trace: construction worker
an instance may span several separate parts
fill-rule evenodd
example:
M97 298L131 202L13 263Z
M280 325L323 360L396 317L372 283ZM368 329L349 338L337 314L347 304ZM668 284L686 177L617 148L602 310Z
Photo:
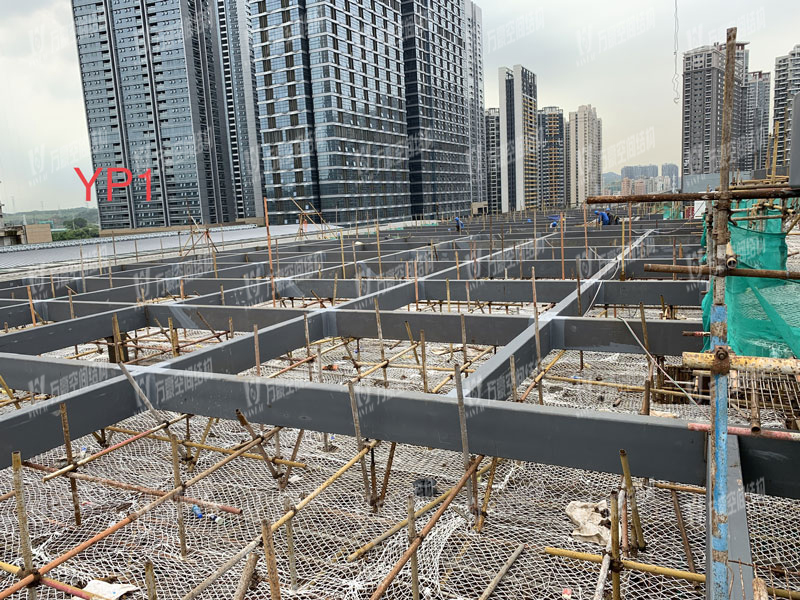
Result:
M463 223L460 218L461 217L456 216L454 220L455 222L457 232L461 232L462 231Z

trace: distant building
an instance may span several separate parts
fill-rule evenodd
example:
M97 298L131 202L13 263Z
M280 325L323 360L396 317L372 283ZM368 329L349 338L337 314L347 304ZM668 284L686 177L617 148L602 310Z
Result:
M485 151L487 191L486 199L488 204L488 210L493 213L501 213L501 199L502 195L500 157L501 147L500 136L500 110L496 108L490 108L485 113L486 146Z
M565 140L565 126L562 108L554 107L545 107L538 111L538 129L539 139L538 148L539 164L538 169L539 193L539 205L544 208L560 208L566 205Z
M568 188L568 202L570 206L575 207L581 206L589 196L599 195L602 188L602 120L597 117L596 109L590 105L582 105L574 112L570 113L566 129L566 140L567 150L566 161Z
M746 146L742 164L744 169L749 171L765 168L768 149L769 135L770 87L770 73L759 71L747 73L744 125Z
M647 187L646 180L642 179L636 179L633 184L633 194L638 195L647 194Z
M537 90L536 75L519 64L510 69L502 66L499 70L499 87L500 103L502 212L539 207L538 192L538 179Z
M124 3L92 0L72 0L93 168L127 168L134 174L129 186L112 188L111 201L107 201L107 180L105 172L96 179L100 224L103 229L135 228L218 223L235 220L237 212L232 185L230 147L226 136L221 50L214 18L199 18L198 2L187 0L142 0ZM147 179L138 177L150 169L150 198Z
M796 94L800 93L800 44L797 44L787 55L776 58L775 71L773 117L773 136L777 131L777 151L775 163L778 167L787 166L790 160L792 116L792 100ZM771 154L773 150L771 148L767 151Z
M402 5L403 28L401 49L405 64L405 94L409 140L412 150L409 162L412 215L426 218L464 216L470 213L470 146L465 69L464 18L464 0L442 0L432 4L425 0L391 0L391 6ZM381 46L396 48L396 42L386 43L381 24L375 25L368 21L361 32L357 29L353 32L355 39L364 38L364 31L371 32ZM368 6L385 13L388 4L372 0L350 0L350 6L361 6L366 13ZM352 54L353 43L342 40L343 57ZM330 10L327 5L319 4L319 10ZM384 88L380 77L375 85ZM373 52L367 48L366 53L371 56ZM364 68L373 69L365 64Z
M680 175L680 169L678 165L671 163L665 163L661 165L661 175L665 177L669 177L673 190L677 190L679 187Z
M297 223L299 211L319 212L328 223L350 223L408 219L411 213L409 186L409 140L406 127L406 99L410 124L413 114L417 143L411 147L415 156L436 151L438 143L423 120L430 100L420 101L419 93L409 94L405 86L401 8L399 2L376 3L369 0L352 0L334 5L293 1L269 2L252 2L255 70L263 163L263 188L269 202L270 222L276 224ZM462 174L466 172L467 154L465 144L458 147ZM418 38L409 30L407 52L412 52ZM419 167L412 172L421 179ZM447 120L436 121L447 128ZM460 190L466 192L466 181Z
M658 165L637 165L635 166L626 166L621 168L621 175L623 178L627 177L631 179L636 179L654 177L658 176Z
M482 11L472 0L464 0L464 21L463 34L465 47L464 52L464 74L466 82L467 115L470 159L469 164L471 203L478 203L486 200L487 188L487 175L485 167L486 161L484 155L486 143L486 135L484 111L484 86L482 41L483 37L482 22Z
M703 46L684 53L683 66L682 149L682 174L715 173L720 170L720 150L722 134L722 110L725 63L725 44L716 43L712 46ZM731 143L731 171L743 170L747 135L744 128L745 84L750 55L745 42L737 42L735 55L736 63L734 82L733 113Z
M225 124L230 151L225 158L229 161L237 219L264 218L264 208L262 197L261 146L259 141L253 51L251 29L250 4L248 0L216 0L218 41L221 49L221 70L225 93L219 99L225 110Z
M634 186L634 180L627 177L622 179L621 186L621 195L625 196L633 194Z
M0 222L0 247L7 246L31 244L52 242L52 237L51 226L48 224L33 224L4 226Z

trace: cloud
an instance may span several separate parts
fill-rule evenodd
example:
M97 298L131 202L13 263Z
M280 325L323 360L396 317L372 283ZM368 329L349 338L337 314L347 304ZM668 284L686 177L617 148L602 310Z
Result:
M73 21L69 0L51 0L46 2L5 3L0 10L0 70L6 83L0 97L0 136L3 140L0 150L0 199L5 205L5 210L27 210L85 205L83 186L72 168L79 165L85 173L92 171Z

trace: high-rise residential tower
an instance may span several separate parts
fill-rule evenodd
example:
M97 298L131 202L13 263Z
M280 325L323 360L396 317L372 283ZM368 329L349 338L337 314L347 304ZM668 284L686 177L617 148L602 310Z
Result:
M190 224L194 221L207 224L235 220L236 210L231 184L229 149L223 126L221 59L208 0L72 0L88 127L94 168L126 168L133 174L131 185L111 187L111 201L107 201L107 180L105 171L95 180L102 229L164 227ZM124 181L117 172L116 184Z
M602 120L597 117L596 109L590 105L581 105L576 112L570 112L566 135L567 147L567 156L566 160L568 185L568 202L571 207L579 207L585 202L587 197L600 194L602 187Z
M405 66L405 91L409 144L409 164L412 213L415 217L434 218L468 214L470 206L470 145L465 68L464 17L464 0L402 0L403 32L403 47Z
M649 178L658 176L658 165L635 165L631 166L625 166L621 168L621 178L628 178L633 180L638 179Z
M250 11L250 0L214 0L217 10L217 42L221 50L221 69L225 95L221 98L225 111L225 129L230 148L227 158L232 177L232 186L235 199L237 219L250 219L264 217L264 208L262 198L262 180L259 142Z
M501 199L502 195L501 182L500 154L501 150L500 133L500 112L498 108L490 108L485 113L486 146L485 152L487 191L487 210L493 213L501 213Z
M742 169L750 171L756 169L765 169L769 138L770 83L770 73L759 71L747 73L744 122L745 140L744 156L742 160Z
M265 193L269 201L270 223L296 223L299 210L321 214L327 222L352 223L357 221L402 220L410 215L408 155L400 4L398 0L342 0L335 3L319 0L258 0L253 3L254 56ZM466 147L460 147L462 163L466 170Z
M797 44L787 55L776 58L775 67L773 124L773 135L777 130L777 150L775 166L788 166L790 159L792 116L792 100L796 94L800 93L800 44ZM772 149L768 149L771 154Z
M677 190L679 188L680 178L680 169L678 165L671 163L665 163L661 165L661 175L664 177L669 177L671 185L673 190Z
M466 85L467 114L469 134L469 150L470 198L473 203L485 201L487 185L484 152L486 141L484 110L484 89L482 31L482 11L472 0L464 0L464 22L463 33L465 46L464 57L464 65Z
M722 135L722 110L725 64L725 44L716 43L712 46L703 46L684 53L683 66L682 149L682 171L683 175L719 172L721 139ZM737 42L732 131L731 170L743 170L747 135L744 128L745 84L750 54L745 42Z
M562 108L554 107L545 107L538 111L539 157L538 174L539 185L538 190L540 206L544 208L560 208L566 205L565 140L565 127Z
M538 207L538 175L537 92L536 75L519 64L510 69L502 66L499 70L500 120L501 138L501 208L502 212Z

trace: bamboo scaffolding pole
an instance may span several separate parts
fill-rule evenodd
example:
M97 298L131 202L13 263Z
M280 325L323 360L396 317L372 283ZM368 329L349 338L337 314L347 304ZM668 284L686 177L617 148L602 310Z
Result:
M23 483L21 457L20 452L17 451L12 453L12 479L15 495L17 516L19 532L19 540L20 548L23 559L24 569L26 573L30 573L34 570L32 548L30 538L25 497ZM37 600L37 590L33 587L29 587L27 591L28 600Z
M620 600L621 595L620 582L620 561L619 518L618 495L617 490L612 490L610 500L610 515L611 525L610 529L611 537L611 554L610 569L612 573L612 600Z
M520 543L509 557L501 569L495 576L481 595L478 600L488 600L494 591L513 564L517 559L525 548L525 544Z
M363 449L359 452L322 484L307 495L275 522L271 527L273 533L284 525L321 493L359 461L373 447L379 442L374 440L367 443ZM202 582L182 598L182 600L192 600L198 596L237 563L246 555L257 548L262 544L262 536L260 534L225 562Z
M347 556L347 562L353 562L390 537L403 529L407 527L408 521L405 519L394 525L386 531L374 539ZM436 498L415 512L415 516L418 518L430 511L442 502L455 490L455 485L441 494ZM477 476L481 476L489 470L491 465L488 464L477 471Z
M484 522L488 512L488 507L492 490L497 465L499 460L497 457L493 457L490 466L489 476L480 513L476 524L475 529L478 533L482 530Z
M237 451L236 447L232 449L219 447L202 443L180 440L177 442L185 447L225 454L231 454ZM306 468L309 466L305 463L270 457L268 460L274 464L278 464L295 468ZM112 431L129 434L137 433L136 431L116 426L110 426L105 429ZM148 438L169 443L169 438L153 434L147 436ZM241 457L256 460L263 460L263 457L257 454L248 453Z
M632 544L641 551L646 551L646 542L644 538L635 495L635 490L632 481L627 454L623 448L619 452L624 478L627 498L630 505L632 521L633 526L631 530L633 534Z
M86 600L109 600L104 597L76 588L64 583L45 577L39 578L39 583L56 590ZM25 570L21 567L16 566L12 564L0 561L0 570L4 571L13 575L20 577Z
M436 524L447 508L458 493L464 486L472 475L474 475L477 468L484 457L483 455L478 455L456 485L452 489L436 512L421 530L409 547L387 576L383 580L379 585L375 592L370 596L370 600L379 600L387 590L389 586L420 545Z
M270 590L270 596L271 600L280 600L281 594L273 536L273 526L268 519L263 519L261 523L262 539L262 544L264 551L268 574L268 579Z
M680 532L684 551L690 571L694 573L697 572L694 561L682 514L678 497L676 490L672 489L670 492L673 505L676 517L676 523Z
M542 374L542 361L539 319L539 314L537 298L536 286L535 267L531 267L532 299L534 311L535 340L537 363L537 378ZM539 404L543 406L543 390L541 385L537 385L538 389ZM521 401L524 401L531 389L529 387L522 396ZM536 379L532 385L537 384Z
M233 596L233 600L245 600L245 597L253 582L253 578L258 560L258 555L255 551L249 554L236 590Z
M63 402L59 404L59 409L61 418L64 441L67 463L72 464L74 459L72 449L66 405ZM72 477L69 482L74 511L76 527L81 525L81 513L76 480Z
M162 490L154 489L82 473L68 473L64 476L77 481L83 481L105 485L111 487L153 496L160 496L166 493ZM237 515L242 514L242 509L196 498L189 497L181 495L176 497L176 500L189 504L193 504L210 509ZM23 461L23 466L35 470L45 472L56 472L55 468L27 461ZM169 441L167 437L163 441Z
M469 470L471 458L469 450L467 426L466 415L461 377L461 366L456 362L453 367L453 377L455 384L457 395L459 423L462 446L462 455L465 472ZM476 513L478 504L477 499L477 477L473 474L471 481L473 492L470 508L471 512Z
M137 433L131 437L124 440L77 461L73 463L68 464L64 467L44 477L42 481L46 482L59 476L74 470L111 452L166 428L171 425L183 419L183 414L159 425L142 432Z
M267 466L270 473L273 478L277 479L279 475L272 463L267 453L263 443L255 445L256 452L261 455L263 460ZM238 409L236 409L235 414L240 424L250 435L253 440L259 437L242 412ZM276 427L275 430L276 448L277 446L278 435L281 427ZM280 452L276 451L276 457Z
M546 375L545 379L555 381L580 385L584 385L615 388L623 392L627 392L636 393L645 391L646 387L633 384L626 384L613 382L579 379L568 377L552 375ZM680 391L657 388L650 388L650 392L665 395L685 398L686 394ZM705 400L709 399L709 395L699 394L689 394L694 400Z
M173 472L173 482L175 488L182 488L183 484L181 480L180 466L177 441L174 435L171 439L171 453ZM176 511L177 515L178 528L181 557L185 559L188 553L186 537L184 511L179 506ZM172 499L178 504L177 498Z
M622 559L622 566L627 569L671 578L680 579L694 583L705 584L706 576L702 574L628 560ZM596 563L601 563L603 559L602 555L587 553L552 547L545 547L543 550L546 555L557 556L575 560L581 560ZM792 600L800 600L800 591L794 591L783 589L768 587L768 593L774 597L785 598Z
M524 402L534 387L540 387L538 385L552 367L566 354L566 350L560 350L553 360L540 371L528 387L520 398L520 402ZM540 404L543 404L543 402L540 397Z
M52 560L37 570L39 575L43 575L54 569L136 520L145 514L177 496L187 488L208 476L233 460L238 456L265 439L265 435L258 438L244 445L235 453L224 458L208 469L186 481L183 485L168 492L137 510L90 538ZM0 600L5 599L34 582L37 578L33 575L28 575L10 587L0 592Z
M654 482L653 486L657 488L698 494L701 495L706 495L706 488L704 487L689 486L670 483Z
M462 372L467 372L467 368L479 360L492 351L492 347L488 346L477 355L469 360L461 368ZM449 373L445 378L430 391L430 393L437 393L449 382L453 379L453 373Z
M153 563L149 560L145 562L145 579L147 595L148 600L157 600L156 582Z
M407 507L408 515L407 519L408 525L408 539L409 545L413 543L417 535L416 528L414 495L409 495L407 499ZM412 600L419 600L418 562L417 554L414 550L410 560L412 592Z

